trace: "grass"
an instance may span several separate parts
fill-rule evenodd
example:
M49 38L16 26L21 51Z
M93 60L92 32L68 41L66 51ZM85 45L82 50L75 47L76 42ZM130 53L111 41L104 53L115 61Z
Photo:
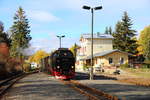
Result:
M150 80L150 69L146 68L137 68L139 69L131 68L124 68L122 69L132 74L142 78L149 78Z

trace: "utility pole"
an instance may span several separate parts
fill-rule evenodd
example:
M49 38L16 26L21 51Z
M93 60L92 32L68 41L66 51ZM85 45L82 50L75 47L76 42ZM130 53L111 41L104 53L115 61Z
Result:
M74 47L74 51L75 55L74 53L75 59L76 62L77 49L77 44L75 42Z

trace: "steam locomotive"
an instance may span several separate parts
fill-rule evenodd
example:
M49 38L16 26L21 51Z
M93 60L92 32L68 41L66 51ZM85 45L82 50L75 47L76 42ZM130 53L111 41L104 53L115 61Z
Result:
M51 75L55 76L58 79L70 79L74 77L75 75L75 58L72 52L66 48L59 48L59 49L55 51L49 56L43 59L42 59L41 63L42 61L43 71L44 71Z

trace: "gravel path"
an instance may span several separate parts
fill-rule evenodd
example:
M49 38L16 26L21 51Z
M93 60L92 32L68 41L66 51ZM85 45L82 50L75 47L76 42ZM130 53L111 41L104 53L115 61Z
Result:
M10 89L2 99L3 100L87 100L87 97L86 97L78 92L69 87L65 85L59 81L55 79L54 78L42 73L38 73L36 74L30 75L22 79Z
M150 87L145 87L137 86L132 84L124 83L116 81L115 80L117 79L113 78L110 78L100 75L95 76L95 80L89 80L88 78L88 74L84 73L78 73L76 76L75 80L78 80L79 82L84 84L90 87L92 87L105 92L116 96L120 98L120 99L133 100L150 100Z

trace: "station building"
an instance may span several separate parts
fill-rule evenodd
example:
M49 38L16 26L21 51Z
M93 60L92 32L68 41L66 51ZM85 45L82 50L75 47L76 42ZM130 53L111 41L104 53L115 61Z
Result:
M99 67L115 67L122 64L128 63L128 55L131 55L127 53L119 50L113 49L113 45L112 43L113 37L110 35L106 34L102 34L96 33L98 34L93 34L93 48L94 68ZM91 56L91 34L82 34L80 40L80 47L77 51L77 59L76 68L79 70L83 70L84 68L82 67L86 66L90 66Z

